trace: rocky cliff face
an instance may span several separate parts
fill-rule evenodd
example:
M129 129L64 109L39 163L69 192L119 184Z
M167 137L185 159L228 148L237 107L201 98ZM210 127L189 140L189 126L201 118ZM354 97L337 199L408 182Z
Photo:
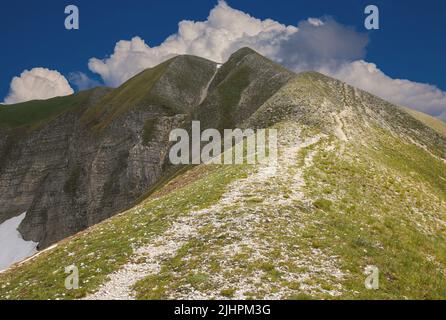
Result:
M3 126L0 141L0 223L26 211L27 215L19 229L25 240L38 241L40 249L84 229L109 217L132 204L161 178L164 172L169 146L168 138L171 130L184 125L192 107L200 102L202 92L206 89L216 70L216 64L199 58L185 56L172 59L164 64L161 70L147 70L115 90L97 89L89 92L89 98L78 106L56 115L48 123L28 124L17 127ZM60 104L66 103L62 97Z

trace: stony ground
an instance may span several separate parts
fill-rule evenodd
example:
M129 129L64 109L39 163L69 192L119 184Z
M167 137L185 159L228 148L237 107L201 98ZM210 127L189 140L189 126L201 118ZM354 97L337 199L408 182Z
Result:
M337 257L331 253L317 248L303 249L296 245L289 246L288 241L279 241L278 237L295 237L297 230L305 228L309 220L304 218L299 206L309 206L312 202L305 198L303 172L312 165L314 152L309 152L299 161L302 151L318 143L325 136L317 135L304 139L297 127L281 131L280 143L281 147L278 166L258 166L248 177L231 183L220 200L209 208L191 212L173 223L169 229L145 246L136 249L129 263L111 275L109 280L96 292L85 299L131 299L136 297L133 287L137 282L149 276L159 276L166 261L176 257L180 249L194 242L200 242L207 248L201 253L188 252L180 258L185 261L197 260L195 267L188 271L196 275L198 281L206 282L205 286L196 288L189 284L175 286L175 280L171 281L173 286L165 289L165 296L174 299L221 299L227 297L242 299L254 296L266 299L281 299L289 297L296 293L296 289L307 295L322 293L332 296L339 296L343 289L340 283L345 274L338 268ZM212 271L212 260L220 260L224 274ZM176 273L169 270L173 278L188 277L180 272ZM289 286L279 285L275 279L278 275ZM251 268L256 265L260 268Z

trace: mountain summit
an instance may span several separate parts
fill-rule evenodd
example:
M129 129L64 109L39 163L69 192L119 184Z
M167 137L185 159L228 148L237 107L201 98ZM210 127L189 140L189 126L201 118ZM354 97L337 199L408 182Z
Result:
M424 115L401 108L342 82L314 72L295 74L247 48L235 52L223 66L194 56L178 56L141 73L116 89L98 88L66 97L1 107L0 114L0 223L27 213L19 228L24 240L36 242L39 249L57 245L0 274L0 298L158 299L163 298L197 299L368 298L446 298L446 124L431 121ZM189 130L192 120L200 120L203 128L276 128L279 134L279 161L276 173L263 165L203 165L192 167L178 167L168 164L169 132L176 127ZM65 291L65 268L70 265L79 266L81 276L79 290ZM370 272L378 274L379 290L370 290L364 283Z

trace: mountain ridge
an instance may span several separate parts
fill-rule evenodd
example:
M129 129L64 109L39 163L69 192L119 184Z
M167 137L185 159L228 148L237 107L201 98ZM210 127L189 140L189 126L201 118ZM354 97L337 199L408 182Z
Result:
M370 94L323 75L312 72L297 74L287 71L249 49L243 49L232 56L223 66L189 57L179 59L191 59L207 70L197 89L193 85L190 103L165 109L164 103L123 106L126 110L91 135L103 145L93 152L94 158L77 159L78 163L88 162L96 166L96 176L102 169L107 178L93 185L101 190L108 180L123 186L128 184L120 170L138 163L143 173L158 172L157 176L142 188L137 178L127 189L140 191L126 205L109 211L116 213L136 203L151 187L156 187L148 197L131 208L109 219L109 213L96 217L83 227L81 233L59 242L58 246L0 275L0 282L9 284L0 289L0 297L113 299L132 298L144 299L251 298L266 299L289 298L444 298L446 259L446 215L446 137L400 108ZM201 120L204 128L214 127L275 128L279 131L279 163L277 175L264 166L196 166L180 171L163 181L168 163L164 156L169 146L166 139L169 128L182 127L187 129L190 120ZM63 287L65 264L81 265L82 285L79 291L66 292ZM376 265L381 271L381 290L372 292L364 288L364 268ZM126 150L138 151L130 158L126 155L112 163L117 172L107 172L107 159L115 157L116 149L125 154ZM144 158L159 156L148 171L142 169L147 163ZM117 189L108 202L128 195ZM78 130L94 127L87 122L80 121ZM68 185L78 196L83 189ZM115 145L130 133L129 142ZM124 125L137 131L118 131ZM110 153L103 150L105 142L112 147ZM40 193L43 198L49 192L44 187ZM92 174L82 167L80 175ZM89 186L92 196L99 194ZM41 290L40 283L45 283L47 289ZM77 181L75 169L71 181ZM0 179L5 169L0 166Z

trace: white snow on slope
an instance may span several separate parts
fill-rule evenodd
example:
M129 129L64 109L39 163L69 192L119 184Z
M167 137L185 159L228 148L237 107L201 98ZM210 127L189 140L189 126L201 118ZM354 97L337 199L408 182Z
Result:
M0 270L6 269L13 264L22 260L32 255L37 252L37 245L39 244L32 241L25 241L22 237L19 231L17 230L20 224L26 217L26 212L18 216L10 219L6 221L0 225Z

